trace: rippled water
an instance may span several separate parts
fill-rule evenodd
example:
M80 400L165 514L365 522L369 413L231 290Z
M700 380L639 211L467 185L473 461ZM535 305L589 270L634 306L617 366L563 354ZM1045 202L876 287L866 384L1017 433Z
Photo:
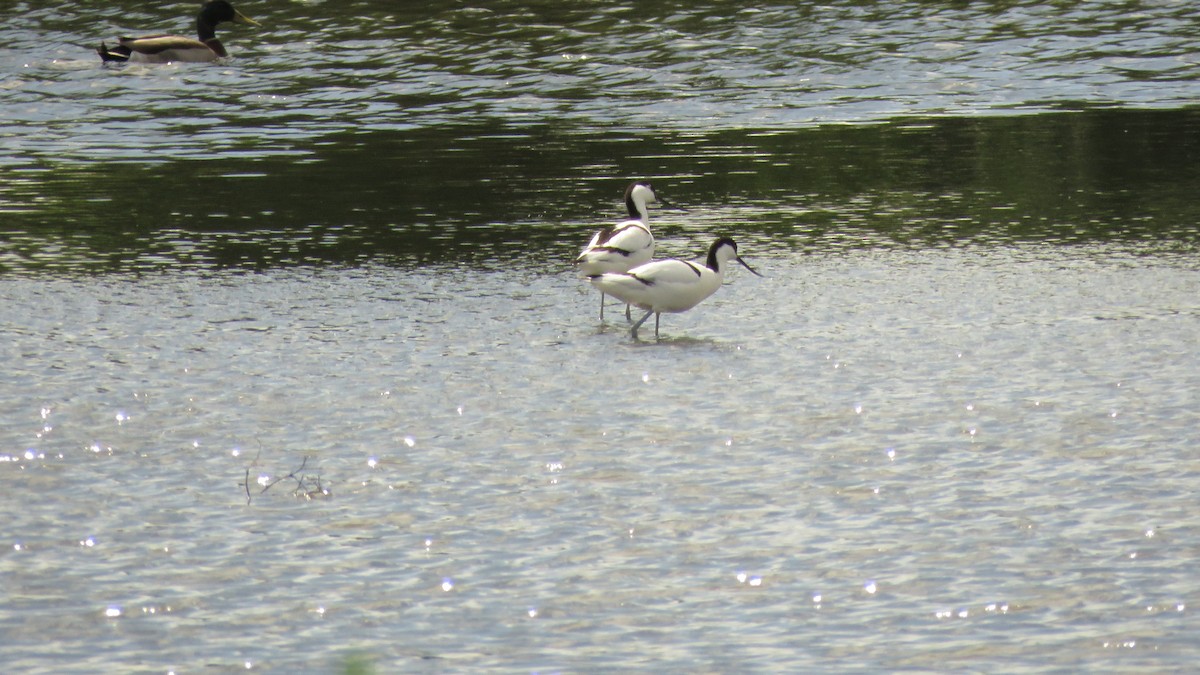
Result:
M1200 288L1196 227L1200 219L1200 76L1191 3L835 3L822 5L489 3L239 2L263 27L220 30L235 59L216 65L102 67L92 51L100 40L146 29L190 30L192 6L86 2L47 9L20 2L0 31L0 171L0 473L6 517L0 537L0 662L14 672L340 672L361 663L381 671L716 672L896 671L1178 672L1197 662L1196 582ZM622 319L598 323L595 295L572 275L569 262L592 230L620 214L617 198L630 177L649 177L671 204L652 213L661 255L698 255L717 234L731 234L765 279L742 273L693 312L662 317L662 340L633 342Z
M87 671L115 666L189 670L207 665L321 670L354 649L370 655L384 670L422 668L794 670L809 668L1125 668L1181 666L1194 659L1194 550L1200 538L1193 497L1196 480L1198 271L1192 259L1146 261L1101 250L1065 258L1028 252L857 253L828 260L759 261L769 279L740 276L701 312L668 318L664 343L632 344L618 326L597 330L593 299L564 275L521 277L499 272L400 272L386 268L235 275L5 281L4 362L10 364L4 398L9 548L4 554L6 660L20 668ZM333 497L305 500L288 480L249 500L239 482L291 473L303 462Z
M6 132L37 129L8 139L24 153L125 160L254 156L311 157L310 143L340 132L395 131L493 121L507 129L552 125L588 134L596 125L675 130L783 127L869 122L900 116L1018 113L1117 105L1159 108L1193 105L1200 96L1200 58L1194 42L1194 7L1187 1L1156 2L1026 3L857 3L749 8L730 2L636 6L625 3L499 2L477 7L458 3L401 5L374 2L242 3L247 13L264 23L262 30L238 26L220 32L236 58L226 67L138 67L99 70L93 50L100 40L154 26L190 33L191 20L178 5L80 2L69 8L31 9L4 32L12 51L4 53Z

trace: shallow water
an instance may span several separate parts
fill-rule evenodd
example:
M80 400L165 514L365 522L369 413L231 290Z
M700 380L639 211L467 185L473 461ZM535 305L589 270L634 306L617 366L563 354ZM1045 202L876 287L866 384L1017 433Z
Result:
M381 672L452 671L1181 671L1196 662L1198 431L1200 109L1192 12L1189 3L903 3L773 7L522 3L396 7L386 3L238 3L265 27L220 31L236 58L220 65L102 68L90 50L99 39L150 27L189 29L178 7L86 2L47 10L22 4L3 27L0 168L0 473L7 524L0 535L0 662L18 672L336 672L359 659ZM652 212L660 255L698 255L717 234L732 235L764 279L742 272L693 312L662 317L662 339L633 341L615 305L601 324L595 294L573 277L569 263L592 230L616 217L625 182L647 176L671 203Z
M703 311L666 319L663 342L632 343L618 325L597 329L593 299L567 275L526 276L494 271L278 270L265 273L4 281L8 378L5 398L10 548L4 555L6 660L20 668L85 671L118 666L158 670L254 664L272 671L329 667L350 650L361 650L385 670L423 668L792 670L817 667L1034 668L1181 666L1195 656L1192 559L1200 535L1191 497L1200 467L1190 449L1197 426L1197 268L1191 259L1145 260L1104 249L1046 256L1038 251L860 252L826 259L762 260L768 279L740 275ZM291 480L248 496L239 482L291 473L305 460L306 490L319 481L333 496L311 500L293 495Z

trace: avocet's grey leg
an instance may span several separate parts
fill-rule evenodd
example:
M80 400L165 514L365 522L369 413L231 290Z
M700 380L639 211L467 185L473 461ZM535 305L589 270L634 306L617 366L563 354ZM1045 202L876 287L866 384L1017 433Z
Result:
M644 316L633 325L631 332L632 337L637 340L638 334L638 330L641 326L650 316L650 315L656 313L652 310L649 310ZM656 338L657 336L657 326L656 328ZM656 323L657 325L657 318Z

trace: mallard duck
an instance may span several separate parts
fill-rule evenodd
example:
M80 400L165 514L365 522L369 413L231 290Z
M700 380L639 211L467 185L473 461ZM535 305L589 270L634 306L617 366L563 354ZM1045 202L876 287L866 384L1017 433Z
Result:
M215 35L215 27L222 22L234 22L257 26L261 25L237 11L227 0L211 0L201 8L196 20L198 39L174 35L155 35L135 38L125 37L118 38L119 45L110 50L104 42L97 51L103 61L157 63L177 62L207 62L229 55L225 48Z

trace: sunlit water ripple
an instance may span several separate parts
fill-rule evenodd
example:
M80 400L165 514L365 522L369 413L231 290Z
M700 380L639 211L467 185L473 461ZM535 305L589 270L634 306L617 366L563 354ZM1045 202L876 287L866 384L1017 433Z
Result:
M1190 450L1196 439L1197 268L1190 259L1152 264L1104 250L1064 258L1031 252L855 253L823 260L757 259L768 279L740 275L701 310L664 319L664 343L632 344L618 324L598 331L593 298L568 275L362 269L0 282L5 317L4 462L10 507L2 569L9 595L0 614L7 663L34 673L52 648L54 672L252 663L271 672L329 666L358 649L389 670L433 661L436 668L794 670L822 664L855 668L1007 665L1037 668L1181 666L1195 658L1192 558L1200 533L1191 495L1200 467ZM318 479L331 498L297 498L290 479L261 494L259 484L296 470L308 458L300 478Z
M1176 672L1194 668L1200 516L1196 515L1200 286L1197 246L1200 116L1194 9L1190 3L838 3L804 6L501 2L484 6L267 0L237 4L264 27L222 27L235 59L216 65L102 67L92 51L100 40L148 29L190 30L180 6L86 1L49 9L20 3L0 27L0 170L0 468L6 517L0 548L0 660L10 672L340 672L360 659L380 671L731 672L893 671ZM660 255L696 256L718 234L732 234L764 279L741 273L693 312L662 317L662 340L634 342L617 308L600 325L595 296L569 265L590 231L620 214L619 192L630 177L650 177L671 204L653 210Z
M0 95L6 109L5 136L23 153L132 160L168 150L173 157L294 153L297 143L341 132L433 127L487 118L515 127L556 124L664 129L810 126L814 124L874 122L899 116L1032 112L1088 106L1176 107L1199 99L1200 61L1194 46L1193 8L1186 2L1160 1L1130 11L1126 4L937 6L926 3L750 8L720 2L687 9L670 3L646 7L607 4L495 3L486 8L457 5L394 7L365 2L328 4L252 3L263 29L231 28L222 32L237 57L225 67L101 68L92 51L99 40L155 25L189 31L175 6L115 14L111 2L25 12L21 26L5 26L4 70L10 73ZM21 134L32 126L50 133Z

